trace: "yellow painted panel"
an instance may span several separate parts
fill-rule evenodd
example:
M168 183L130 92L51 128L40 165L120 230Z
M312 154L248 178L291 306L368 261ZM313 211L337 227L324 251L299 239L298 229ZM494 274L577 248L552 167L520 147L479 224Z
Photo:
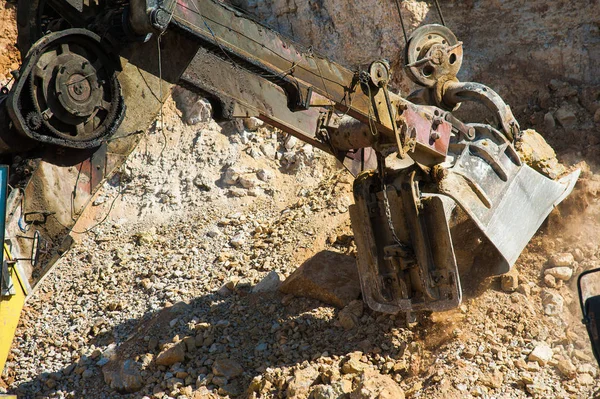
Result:
M5 298L0 298L0 374L4 369L6 360L11 348L15 332L26 297L23 287L22 278L17 271L17 267L9 267L9 269L15 290L16 294ZM5 247L5 256L10 259L6 246Z

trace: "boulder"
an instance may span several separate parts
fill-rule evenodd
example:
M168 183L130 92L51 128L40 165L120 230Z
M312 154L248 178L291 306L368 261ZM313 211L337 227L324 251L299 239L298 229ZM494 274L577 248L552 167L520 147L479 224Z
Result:
M176 363L182 362L185 358L185 343L182 341L174 344L170 344L166 345L164 349L157 355L156 360L156 364L166 366L170 366Z
M356 300L348 304L345 308L341 310L338 316L338 322L344 329L349 330L353 328L358 325L358 322L361 316L362 318L364 308L362 300Z
M572 266L575 260L573 255L570 253L558 253L554 255L553 255L550 260L551 265L555 267L559 267Z
M522 138L517 147L518 152L523 161L528 165L537 171L553 179L558 177L566 172L565 167L558 162L555 151L550 147L542 136L534 130L528 129L522 132Z
M225 377L229 380L237 377L241 375L244 371L241 365L237 361L230 359L223 358L215 360L212 366L212 371L215 376L221 376Z
M371 369L366 369L362 375L356 388L350 395L350 399L404 399L405 395L404 392L396 382L388 375L382 375L377 370Z
M562 313L564 305L564 301L563 297L559 294L553 291L548 289L544 289L541 294L542 303L545 315L551 316L558 315Z
M116 359L107 363L102 369L104 380L109 387L122 394L137 392L143 387L143 380L141 374L142 365L139 363L129 359L124 361L120 359Z
M245 128L249 131L254 131L258 130L258 128L264 125L263 121L255 117L250 117L248 118L244 118L243 123Z
M359 297L361 291L356 262L355 258L332 251L321 251L306 261L284 281L280 288L280 292L316 299L328 304L342 308Z
M172 97L175 102L176 106L182 113L182 120L189 125L194 125L203 122L207 122L211 119L212 109L210 102L200 96L185 89L179 86L175 86L172 90Z
M557 367L562 374L566 377L570 379L572 379L576 377L577 373L577 369L569 359L563 358L558 362Z
M343 374L356 374L361 372L367 369L368 365L360 360L364 353L357 351L351 353L346 361L342 365L341 370Z
M542 366L552 359L553 355L553 351L551 347L547 344L542 342L535 346L535 347L528 357L528 361L537 362Z
M271 271L258 283L253 287L252 292L254 293L258 293L273 292L278 290L281 285L282 281L282 275L275 271Z
M568 105L563 105L556 111L555 116L556 119L561 126L565 128L570 128L574 126L577 122L577 118L575 113L572 108Z
M565 266L560 266L562 267L556 267L548 269L545 270L545 273L551 275L555 278L559 280L567 281L571 278L573 274L573 270L569 267Z
M508 292L515 292L519 284L518 273L514 269L509 272L501 276L501 287L503 291Z
M296 370L293 376L288 385L287 393L287 397L290 398L300 399L301 398L307 398L311 387L316 381L319 377L319 373L317 369L312 366L310 366L303 369Z

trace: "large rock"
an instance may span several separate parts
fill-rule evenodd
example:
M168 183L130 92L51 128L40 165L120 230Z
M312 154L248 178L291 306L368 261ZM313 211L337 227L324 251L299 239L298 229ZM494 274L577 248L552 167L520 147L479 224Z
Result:
M551 347L547 344L543 342L537 345L536 345L532 352L528 355L528 360L537 362L542 366L552 359L553 355L553 351Z
M501 287L503 291L508 292L515 292L519 284L519 279L517 271L514 269L509 272L505 274L500 277L501 281Z
M360 299L353 301L343 309L340 312L338 316L338 321L341 326L345 329L350 330L359 324L358 323L361 316L362 318L364 308L363 303Z
M129 359L124 361L119 359L111 361L105 365L102 369L105 383L112 389L120 393L131 393L139 391L143 386L143 380L141 374L142 365L139 363Z
M568 105L563 105L555 112L555 117L559 124L565 128L570 128L574 126L577 122L577 118L575 113L572 108Z
M564 300L562 296L558 293L554 291L548 289L544 289L541 293L542 304L544 311L545 315L551 316L560 315L563 311L564 304Z
M368 364L364 363L360 360L364 353L357 351L350 354L346 360L342 365L341 370L343 374L354 374L362 372L368 368Z
M341 384L334 384L330 385L318 385L314 387L310 394L310 399L338 399L344 397L344 393L341 388Z
M572 266L575 261L574 256L570 253L560 253L553 255L550 260L552 266L557 267L568 267Z
M169 344L157 355L156 360L156 364L166 366L170 366L176 363L182 362L185 358L185 345L183 341L175 344Z
M570 379L576 378L577 374L577 370L575 366L573 364L570 359L566 358L562 358L557 364L557 367L562 374L566 377Z
M255 293L261 293L272 292L276 291L281 286L282 280L282 275L275 271L271 271L258 283L253 287L252 292Z
M565 167L558 162L555 152L547 143L541 135L532 129L528 129L522 132L522 138L517 146L518 151L521 158L524 162L539 172L551 178L555 179L566 172Z
M280 291L284 293L312 298L342 308L359 297L361 290L355 258L332 251L321 251L306 261L282 283Z
M565 266L560 266L562 267L556 267L548 269L545 270L545 273L551 275L557 279L560 280L567 281L571 278L573 274L573 270L569 267Z
M376 370L367 368L361 376L359 383L355 390L350 395L350 399L404 399L405 397L403 390L400 387L390 376L381 374Z
M203 386L197 390L192 393L191 399L219 399L218 395L209 391L207 387Z
M217 359L212 366L212 371L214 375L226 377L228 379L232 379L237 377L241 375L244 371L242 367L239 363L234 360L228 359Z
M311 387L319 377L319 373L317 369L311 366L302 369L294 371L294 375L288 384L287 395L288 398L299 399L304 399L308 398L309 390Z
M174 100L178 109L182 112L182 120L189 125L194 125L203 122L207 122L210 120L212 112L212 107L208 101L197 94L191 92L179 86L175 86L172 90L172 97Z

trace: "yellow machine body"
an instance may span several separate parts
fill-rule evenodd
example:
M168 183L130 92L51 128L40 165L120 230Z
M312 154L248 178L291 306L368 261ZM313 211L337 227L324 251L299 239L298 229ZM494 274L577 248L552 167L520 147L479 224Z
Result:
M10 351L17 326L25 301L27 294L27 283L18 266L12 259L8 246L4 244L4 262L7 262L7 268L12 285L11 294L4 296L0 296L0 373L4 370L5 364Z

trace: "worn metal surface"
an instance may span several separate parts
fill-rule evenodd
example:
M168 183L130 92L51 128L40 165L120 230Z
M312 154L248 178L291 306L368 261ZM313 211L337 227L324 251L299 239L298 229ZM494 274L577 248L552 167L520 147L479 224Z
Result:
M487 107L491 111L507 137L511 140L517 140L520 135L520 127L509 106L494 90L480 83L468 82L447 82L444 86L443 102L449 106L447 107L453 108L459 103L465 101L472 101L480 103Z
M393 111L391 115L386 106L383 89L361 84L358 71L348 69L308 50L304 50L276 32L259 24L238 11L229 8L215 0L178 0L173 12L172 27L195 38L204 47L218 56L280 86L286 92L288 108L295 111L306 109L310 105L312 92L332 101L334 108L364 123L370 123L380 136L378 140L381 144L396 144L394 121L401 110L410 109L422 119L431 121L435 117L425 110L417 107L394 93L388 92L389 100ZM445 154L432 149L431 143L419 136L414 139L413 151L421 163L431 165L443 161Z
M477 225L483 234L493 245L501 256L501 261L497 264L491 265L492 273L497 274L508 272L525 246L551 211L564 197L570 193L579 174L579 170L558 181L548 179L528 166L522 164L516 152L505 136L497 130L487 125L474 124L477 133L474 140L461 140L452 144L449 151L454 158L452 166L442 171L437 185L425 187L428 192L444 194L454 199L457 203Z
M7 229L12 235L14 257L27 259L31 257L33 238L37 231L45 245L45 251L40 254L39 261L35 266L26 260L22 265L32 285L36 285L70 246L72 241L69 233L100 187L123 163L142 137L141 133L155 118L162 103L170 94L171 82L176 82L185 68L196 53L198 46L177 35L166 33L161 39L165 46L163 50L163 82L159 79L157 47L156 39L139 45L122 60L123 71L118 75L128 112L116 133L91 153L81 152L76 153L60 151L50 147L42 156L43 160L33 172L24 190L12 190L8 205ZM43 213L49 216L29 225L24 224L23 215L29 213L33 215ZM65 166L63 161L70 157L70 165Z
M393 225L400 243L396 242L387 226L385 211L385 200L379 175L372 172L366 172L357 177L354 185L355 205L350 206L350 215L357 248L359 273L364 300L374 310L389 313L420 311L424 310L439 311L453 308L459 305L462 297L459 277L446 215L454 205L449 200L439 196L419 196L413 179L406 182L407 176L403 171L395 177L393 184L387 184L387 192Z
M116 73L119 64L102 46L98 36L86 30L78 29L72 29L49 34L41 39L32 47L19 72L20 76L6 101L8 112L18 132L26 138L36 142L64 147L83 149L96 147L117 129L124 116L124 108Z
M226 119L241 117L256 116L267 123L295 136L302 140L327 152L331 152L331 147L316 138L320 113L320 108L311 108L307 110L293 112L288 108L286 93L278 86L254 73L234 65L204 48L200 48L192 61L181 77L180 83L187 88L205 95L212 101L216 113L215 117Z
M453 32L445 26L434 24L430 24L418 28L412 32L405 49L405 68L409 77L416 83L425 87L433 88L437 83L455 79L458 72L462 64L463 54L462 42L459 42Z

